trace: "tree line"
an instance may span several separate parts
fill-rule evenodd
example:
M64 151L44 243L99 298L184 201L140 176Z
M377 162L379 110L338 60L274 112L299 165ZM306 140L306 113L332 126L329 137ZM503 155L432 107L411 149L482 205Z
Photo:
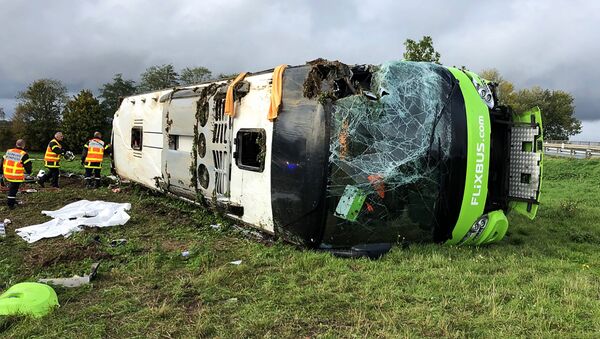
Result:
M0 146L4 148L13 146L15 138L25 138L30 150L44 150L55 131L60 130L65 134L64 146L76 152L80 151L82 146L94 131L101 131L108 138L112 124L112 118L120 103L119 98L160 89L182 86L208 81L213 78L212 72L206 67L185 67L178 74L172 64L150 66L142 73L138 85L134 80L124 79L122 74L115 74L112 81L102 85L96 98L90 89L84 89L72 97L68 98L66 85L56 79L38 79L17 95L18 103L10 121L5 121L5 111L0 107ZM518 89L509 81L503 78L498 70L492 68L479 71L482 77L498 84L497 91L500 103L511 106L518 113L538 105L542 112L546 139L563 140L581 132L581 122L574 115L574 99L570 93L560 90L553 90L537 87ZM418 41L407 39L404 44L405 48L404 59L411 61L425 61L440 64L441 54L434 49L432 37L426 36ZM213 79L230 78L236 74L220 74Z
M120 103L120 98L140 93L178 86L182 86L209 81L212 77L212 73L207 67L184 67L178 74L172 64L150 66L140 76L140 80L138 84L133 80L124 78L121 73L115 74L111 81L102 85L99 89L99 95L95 96L91 89L84 89L72 97L68 96L67 88L61 81L53 79L40 79L33 82L24 90L18 93L16 97L18 101L14 114L9 121L5 120L6 116L4 110L0 106L0 147L5 148L14 146L15 139L24 137L30 150L42 151L57 130L64 132L65 137L63 146L75 152L80 152L83 145L91 136L94 131L101 131L106 138L110 135L112 124L112 118ZM216 79L228 78L233 75L219 74Z
M496 68L480 70L479 75L483 78L497 84L497 93L499 104L511 106L515 112L520 113L536 106L540 108L542 115L545 140L566 140L571 136L581 132L581 121L574 116L574 97L566 91L545 89L538 86L530 88L516 89L512 83L504 78ZM411 61L424 61L440 64L441 54L434 49L432 37L425 36L419 41L408 39L404 42L405 48L404 59Z

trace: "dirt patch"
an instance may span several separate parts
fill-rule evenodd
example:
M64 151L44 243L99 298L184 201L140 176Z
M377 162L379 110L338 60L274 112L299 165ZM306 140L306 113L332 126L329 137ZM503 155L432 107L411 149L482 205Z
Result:
M24 267L30 270L60 264L68 264L82 261L86 259L91 259L94 261L113 258L111 255L102 251L99 244L93 242L87 245L75 244L69 242L63 241L58 245L54 240L34 245L31 249L24 254L23 261Z
M59 181L59 186L62 188L81 188L85 186L84 182L83 175L70 173L61 173L61 175ZM48 183L46 183L46 186L48 186Z
M352 72L349 66L338 61L330 61L320 58L306 63L311 66L312 66L304 83L304 96L311 99L323 95L337 97L345 96L348 89L346 88L351 86L348 80L352 77Z
M171 252L176 252L185 250L189 248L191 244L191 242L186 242L173 239L164 239L160 241L160 246L164 251Z

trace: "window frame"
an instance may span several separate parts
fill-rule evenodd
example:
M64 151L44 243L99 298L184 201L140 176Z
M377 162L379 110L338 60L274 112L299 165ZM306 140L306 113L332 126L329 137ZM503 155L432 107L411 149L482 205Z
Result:
M238 130L236 134L235 141L236 150L234 154L235 161L236 165L239 169L256 172L262 173L264 171L267 145L266 140L266 132L264 128L243 128ZM262 141L260 146L264 146L265 152L265 158L261 159L257 159L259 162L260 166L256 167L243 164L242 161L243 148L242 145L242 135L251 133L258 133L261 138L262 136Z
M168 149L170 150L177 151L179 150L180 142L180 137L179 135L175 135L169 134L168 137Z
M133 151L142 151L143 147L143 126L133 126L131 130L131 143L130 145ZM139 132L139 146L137 147L134 146L134 135L138 130Z

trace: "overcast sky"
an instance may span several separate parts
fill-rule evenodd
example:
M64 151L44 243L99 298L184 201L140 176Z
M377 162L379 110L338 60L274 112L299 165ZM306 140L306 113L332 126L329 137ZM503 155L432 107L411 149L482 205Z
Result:
M177 1L106 0L102 1L26 1L0 0L0 104L10 116L14 110L16 94L37 78L60 79L73 94L86 87L95 91L118 72L135 81L148 66L172 62L178 70L187 66L206 66L216 74L266 69L282 63L297 64L320 57L351 63L375 63L402 58L405 38L419 39L424 35L431 35L445 65L465 66L476 71L494 66L519 88L537 85L547 88L567 90L575 96L576 116L584 121L584 131L577 139L600 140L600 92L594 84L600 76L600 45L596 39L600 28L600 1L406 1L384 0L310 1L306 0L276 1L259 0Z

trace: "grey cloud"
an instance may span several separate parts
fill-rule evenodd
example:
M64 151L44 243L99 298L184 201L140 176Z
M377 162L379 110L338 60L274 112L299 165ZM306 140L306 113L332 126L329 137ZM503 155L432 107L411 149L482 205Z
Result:
M22 2L1 0L0 20L11 33L0 35L2 50L0 57L0 98L11 99L35 79L47 77L59 79L73 92L83 88L96 89L118 72L136 80L145 68L155 64L172 63L178 68L200 65L208 67L216 73L261 70L283 63L298 64L317 57L341 60L352 63L373 63L402 58L404 39L409 38L417 39L424 35L432 36L445 64L469 67L474 70L495 67L519 87L536 85L573 92L576 99L578 117L582 119L598 118L600 94L593 88L600 71L594 64L600 53L600 45L593 43L600 24L590 13L599 13L600 4L586 1L442 1L403 2L388 0L368 1L270 1L266 0L190 1L167 2L134 0L130 1L34 1Z

